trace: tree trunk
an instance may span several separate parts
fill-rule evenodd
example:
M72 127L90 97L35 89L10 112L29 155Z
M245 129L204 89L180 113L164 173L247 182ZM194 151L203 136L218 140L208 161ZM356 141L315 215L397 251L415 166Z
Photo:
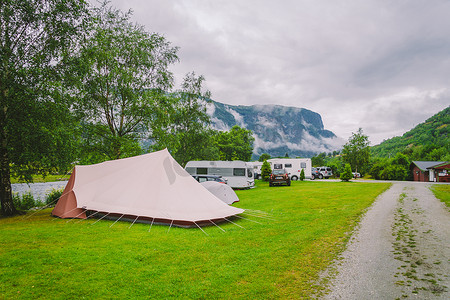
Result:
M10 169L8 153L7 146L7 139L5 129L5 112L2 110L0 118L0 193L1 211L4 216L10 216L14 215L18 212L14 206L12 196L10 176Z

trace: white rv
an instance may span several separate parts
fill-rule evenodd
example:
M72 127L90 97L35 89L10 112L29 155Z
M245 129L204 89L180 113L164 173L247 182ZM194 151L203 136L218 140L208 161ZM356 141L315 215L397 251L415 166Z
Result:
M274 158L268 160L271 166L272 170L277 169L285 169L291 177L291 180L297 180L300 178L300 174L302 169L304 170L305 178L311 179L312 167L311 158L295 158L297 159L289 158Z
M194 175L219 175L227 180L227 184L233 188L250 188L254 186L253 170L253 166L249 163L242 161L189 161L186 165L185 169L189 174Z

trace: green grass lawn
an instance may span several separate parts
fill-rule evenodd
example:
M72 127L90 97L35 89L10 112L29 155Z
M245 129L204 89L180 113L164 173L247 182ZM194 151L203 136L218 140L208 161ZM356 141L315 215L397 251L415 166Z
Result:
M431 186L431 191L434 193L435 197L439 199L443 202L444 202L447 207L450 207L450 185L448 184L435 184Z
M93 224L95 220L71 221L51 218L49 208L26 219L22 216L0 219L0 299L29 298L58 298L62 299L81 298L150 299L185 298L243 299L306 298L319 288L314 284L322 272L343 248L350 232L364 211L378 195L390 187L389 183L306 182L293 182L291 187L268 187L267 183L259 182L255 189L236 191L241 201L236 206L248 209L248 214L265 216L265 218L243 215L247 218L233 221L245 229L230 223L220 225L225 232L214 226L204 228L207 235L198 229L187 229L153 225L150 232L148 224L135 224L129 229L130 223L118 222L111 228L112 221L103 221Z

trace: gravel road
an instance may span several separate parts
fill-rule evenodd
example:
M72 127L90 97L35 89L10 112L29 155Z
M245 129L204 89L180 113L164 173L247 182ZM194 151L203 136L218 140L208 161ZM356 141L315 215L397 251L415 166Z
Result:
M450 299L450 261L450 210L435 197L429 189L430 184L415 182L395 182L393 186L379 197L361 220L359 227L353 235L341 258L325 274L334 274L337 270L337 275L330 279L329 292L323 299Z

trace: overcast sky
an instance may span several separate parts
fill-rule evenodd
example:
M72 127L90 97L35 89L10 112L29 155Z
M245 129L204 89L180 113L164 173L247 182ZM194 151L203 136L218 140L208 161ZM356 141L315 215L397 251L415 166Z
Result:
M174 45L180 47L179 54L180 62L171 68L179 85L184 74L193 71L206 77L205 87L211 91L213 100L232 105L274 104L311 109L322 116L325 127L346 141L361 126L373 145L391 137L401 135L433 115L450 105L450 1L442 0L407 1L399 0L344 0L340 1L300 0L113 0L110 4L122 10L133 9L132 20L144 26L148 32L158 32Z

